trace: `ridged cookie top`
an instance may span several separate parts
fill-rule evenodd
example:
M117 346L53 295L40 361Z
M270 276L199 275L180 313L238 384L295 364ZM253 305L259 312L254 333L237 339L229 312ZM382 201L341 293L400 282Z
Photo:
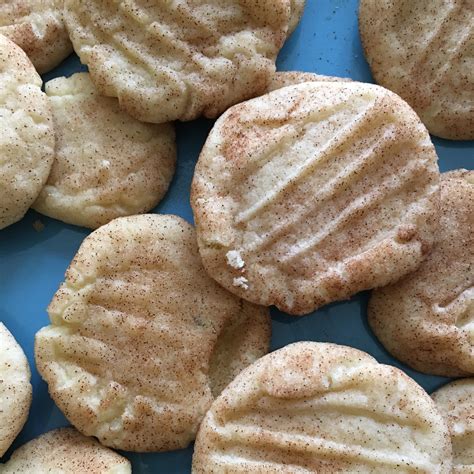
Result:
M196 440L193 467L193 473L275 473L286 472L303 473L326 472L399 472L449 473L451 465L451 448L447 426L429 396L411 379L398 369L379 364L369 355L355 349L338 345L303 342L290 345L261 359L240 374L224 391L213 404L202 423Z
M103 94L118 97L122 108L139 120L160 123L175 120L191 120L201 115L216 117L231 105L263 93L275 68L275 58L287 35L290 18L290 0L224 0L202 1L179 0L172 2L161 0L150 3L144 0L115 0L85 1L65 0L65 18L75 49L82 61L87 64L93 80Z
M460 474L470 474L474 473L474 377L461 380L457 380L446 385L431 395L434 400L440 413L444 416L447 421L450 430L453 449L453 473Z
M198 254L195 232L189 224L175 216L143 215L117 219L93 232L83 243L67 271L66 278L48 308L52 325L37 332L35 352L38 370L48 384L51 396L66 416L83 434L96 436L104 445L121 449L144 452L184 448L193 440L200 422L216 394L235 377L239 371L267 352L270 335L270 322L267 310L239 300L218 285L206 275Z
M72 47L63 19L63 0L2 0L0 7L0 33L8 37L24 50L40 74L49 71L72 52Z
M102 446L94 439L83 436L73 428L62 428L51 431L32 440L15 451L8 462L4 465L0 465L0 473L5 474L84 474L88 473L99 474L132 474L131 465L127 459L109 449Z
M378 338L393 355L417 370L432 374L450 376L474 375L474 171L459 170L442 174L440 224L436 236L436 243L432 252L418 270L393 285L374 291L368 309L369 322Z
M30 371L28 362L23 351L7 328L0 321L0 458L5 453L22 428L27 419L32 397L32 390L30 382ZM0 472L3 472L0 466Z
M361 290L386 284L417 268L431 247L439 197L437 157L427 131L410 107L396 95L378 86L358 83L316 82L287 87L231 108L216 122L201 153L194 176L191 199L197 228L201 256L210 275L229 290L246 299L266 305L274 305L292 314L307 313L326 303L346 298Z
M474 1L467 0L361 0L359 14L360 31L365 54L377 82L399 94L415 109L431 133L444 138L464 140L474 139L474 31Z
M55 141L51 110L46 96L41 90L42 81L25 53L13 42L0 34L0 152L0 229L20 220L37 197L48 176L54 157L54 145Z
M96 228L117 217L142 213L153 209L164 195L174 174L176 155L176 148L173 124L143 124L120 109L117 99L100 96L86 73L79 73L69 77L56 78L46 83L45 88L52 107L57 140L55 158L48 180L33 207L40 212L68 223Z

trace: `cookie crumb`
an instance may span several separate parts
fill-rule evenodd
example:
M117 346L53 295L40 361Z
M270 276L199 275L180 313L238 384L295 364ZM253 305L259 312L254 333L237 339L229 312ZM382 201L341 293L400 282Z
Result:
M240 287L246 290L249 288L248 281L245 277L239 277L233 279L233 285L237 287Z
M236 269L241 269L245 266L245 262L244 261L241 257L240 252L235 250L230 250L232 251L227 252L226 256L228 265Z
M38 220L34 221L32 225L36 232L41 232L44 230L45 226L42 222L41 220L37 219Z

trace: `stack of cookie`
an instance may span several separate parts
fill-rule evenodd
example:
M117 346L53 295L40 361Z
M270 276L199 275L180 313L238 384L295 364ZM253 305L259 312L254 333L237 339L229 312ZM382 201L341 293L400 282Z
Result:
M301 341L269 354L271 334L270 305L297 317L365 290L374 290L368 308L369 323L377 337L394 356L418 371L452 377L474 376L474 171L458 170L440 175L429 132L450 139L474 139L474 104L472 64L474 6L470 2L361 0L359 21L362 39L377 85L307 73L276 73L275 58L304 11L304 0L144 1L72 0L24 3L14 0L0 7L0 122L3 126L0 183L0 229L16 222L31 208L66 223L96 229L83 241L48 309L51 324L36 333L34 361L55 403L74 427L47 432L14 452L0 472L132 472L129 461L109 448L139 452L169 451L186 447L195 440L193 473L250 472L471 472L474 468L474 394L472 377L452 383L431 396L405 373L349 346ZM174 215L146 214L162 200L173 178L177 153L173 120L189 121L202 116L217 119L198 158L190 197L196 228ZM25 423L32 399L29 363L15 339L0 322L0 455L4 454ZM39 73L51 69L70 52L71 44L89 71L48 81L42 93Z

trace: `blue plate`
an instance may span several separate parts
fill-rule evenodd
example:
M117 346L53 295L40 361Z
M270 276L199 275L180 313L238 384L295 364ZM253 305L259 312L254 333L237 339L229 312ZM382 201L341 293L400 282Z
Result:
M42 382L35 368L33 353L34 333L48 323L46 308L63 278L67 266L89 230L67 225L30 211L22 221L0 232L0 317L22 346L29 359L32 370L33 402L28 422L3 460L7 459L13 449L44 432L68 423L49 397L46 384ZM347 77L366 82L373 82L362 52L357 27L357 0L308 0L303 20L280 54L278 64L279 70L300 70ZM362 293L346 302L331 304L306 317L294 318L272 309L273 325L272 350L293 342L304 340L327 341L352 346L368 352L380 361L400 367L430 392L446 382L445 378L423 375L408 368L391 357L376 340L367 325L366 316L367 293ZM213 121L200 120L190 123L178 123L177 128L179 156L177 171L169 192L155 212L177 214L192 222L192 216L189 200L189 190L195 164L201 148L212 125ZM159 454L124 454L132 461L134 473L190 473L192 448L185 450ZM463 167L472 169L474 158L474 143L433 139L440 159L439 163L442 171ZM46 75L44 79L70 74L84 68L75 56L71 56L56 70ZM33 223L39 219L45 226L41 232L34 230Z

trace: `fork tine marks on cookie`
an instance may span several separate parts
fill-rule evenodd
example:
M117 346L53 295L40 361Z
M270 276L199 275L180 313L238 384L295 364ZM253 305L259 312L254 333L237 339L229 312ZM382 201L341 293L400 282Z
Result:
M370 104L362 111L357 114L350 122L325 144L318 151L315 155L304 162L283 181L276 186L272 191L266 194L265 198L255 204L250 208L240 212L236 219L236 223L242 223L249 220L264 209L301 180L308 174L312 172L325 161L330 159L337 150L348 141L346 139L371 122L372 118L370 113L376 106L375 102Z

